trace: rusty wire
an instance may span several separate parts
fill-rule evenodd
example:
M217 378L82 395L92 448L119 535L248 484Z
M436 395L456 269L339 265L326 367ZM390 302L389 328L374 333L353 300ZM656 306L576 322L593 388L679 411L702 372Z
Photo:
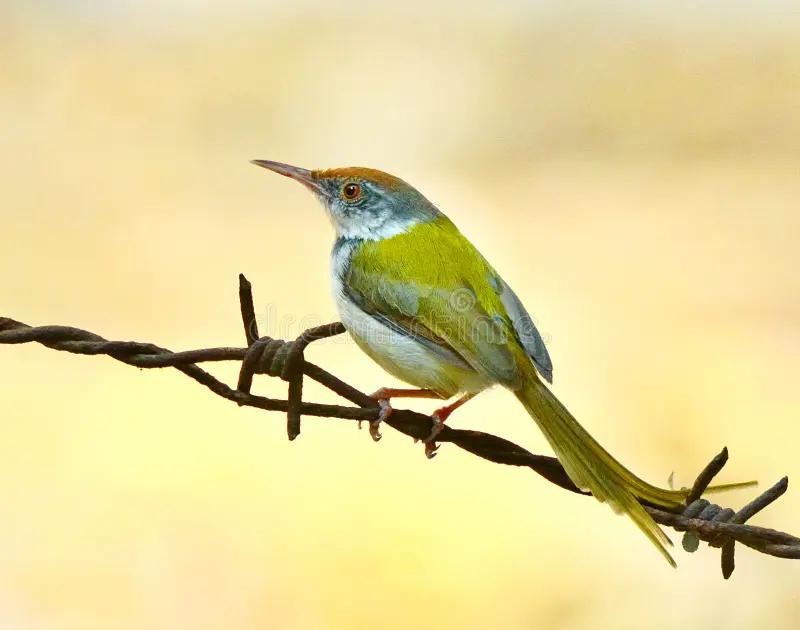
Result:
M176 352L148 343L108 340L96 334L78 328L54 325L33 327L9 318L0 317L0 344L38 343L56 350L85 355L106 355L127 364L142 368L175 368L220 396L238 404L287 414L287 433L290 441L299 436L302 415L362 421L376 420L379 408L375 400L305 358L304 352L309 343L346 332L339 322L306 330L297 339L288 342L259 336L254 311L251 284L240 274L239 291L240 307L247 346L242 348L216 347ZM785 477L738 511L721 507L700 497L727 462L728 452L724 448L697 477L684 510L672 512L643 503L644 507L657 523L684 533L683 546L687 552L695 552L701 540L721 549L722 574L727 579L734 570L734 548L736 541L773 557L800 559L800 538L779 531L745 524L749 519L785 493L789 479ZM529 468L557 486L575 493L588 495L573 484L557 458L534 454L507 440L487 433L444 426L436 441L451 443L490 462ZM432 422L429 416L408 410L395 409L384 423L415 439L423 439L431 433ZM311 378L356 406L311 403L301 400L304 377ZM287 400L269 398L249 393L256 373L278 377L288 382ZM239 361L241 365L237 388L233 389L197 365L202 362Z

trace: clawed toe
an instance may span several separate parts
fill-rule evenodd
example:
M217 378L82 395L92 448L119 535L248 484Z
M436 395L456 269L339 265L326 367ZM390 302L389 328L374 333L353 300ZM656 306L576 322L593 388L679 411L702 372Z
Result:
M425 455L428 459L432 459L435 457L440 446L438 443L431 441L424 442L425 450Z
M372 439L376 442L381 441L382 435L379 430L380 425L382 420L380 419L369 422L369 432Z
M432 459L436 454L440 446L435 442L435 438L440 434L444 427L444 421L435 413L431 416L432 424L432 430L428 437L423 441L425 448L425 454L428 459Z
M376 442L380 441L382 437L379 429L382 422L390 416L393 410L388 399L377 399L380 409L378 416L376 419L369 422L369 432L372 439Z

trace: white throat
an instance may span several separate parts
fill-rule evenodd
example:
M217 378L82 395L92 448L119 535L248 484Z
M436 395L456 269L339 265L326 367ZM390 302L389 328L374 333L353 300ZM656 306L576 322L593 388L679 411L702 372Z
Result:
M398 235L406 232L419 221L413 218L401 219L372 217L371 220L339 221L334 218L333 222L337 237L348 239L371 240L380 240Z

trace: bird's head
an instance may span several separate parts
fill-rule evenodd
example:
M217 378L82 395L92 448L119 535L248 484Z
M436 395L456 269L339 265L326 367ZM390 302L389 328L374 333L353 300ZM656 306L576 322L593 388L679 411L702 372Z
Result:
M327 209L338 236L348 238L381 239L402 233L415 224L435 219L441 213L422 194L401 179L375 169L360 167L351 167L320 170L310 170L268 160L253 160L252 163L300 182L314 193Z

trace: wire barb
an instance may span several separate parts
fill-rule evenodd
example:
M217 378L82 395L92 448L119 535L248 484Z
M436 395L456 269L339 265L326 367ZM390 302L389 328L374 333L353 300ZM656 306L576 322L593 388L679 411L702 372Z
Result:
M175 368L216 394L239 405L286 413L289 440L300 434L300 420L303 415L351 420L375 420L379 413L378 402L305 358L305 351L310 343L346 332L343 325L337 322L307 330L291 342L259 336L254 310L251 283L240 273L239 280L240 308L247 346L243 348L216 347L176 352L148 343L108 340L92 332L65 326L32 326L0 316L0 344L39 343L51 349L85 355L106 355L124 363L142 368ZM728 461L728 451L724 448L703 470L693 485L685 508L680 511L668 511L643 503L644 507L657 523L684 533L683 546L687 552L695 552L701 540L721 549L722 574L726 580L733 573L735 544L739 542L759 552L776 557L800 559L800 539L787 533L745 524L748 520L783 495L788 487L788 477L784 478L736 512L709 502L701 496ZM436 441L451 443L489 462L529 468L553 484L577 494L588 495L573 484L557 458L534 454L506 439L480 431L460 430L445 425ZM384 423L410 437L423 440L433 430L430 416L396 408ZM310 403L301 400L304 377L313 379L356 406ZM250 393L256 373L281 378L289 383L287 400L272 399ZM241 363L237 388L233 389L200 367L199 362L237 361Z
M687 498L687 504L691 504L701 497L715 476L720 472L727 462L728 458L728 451L726 446L722 451L714 457L698 476Z

